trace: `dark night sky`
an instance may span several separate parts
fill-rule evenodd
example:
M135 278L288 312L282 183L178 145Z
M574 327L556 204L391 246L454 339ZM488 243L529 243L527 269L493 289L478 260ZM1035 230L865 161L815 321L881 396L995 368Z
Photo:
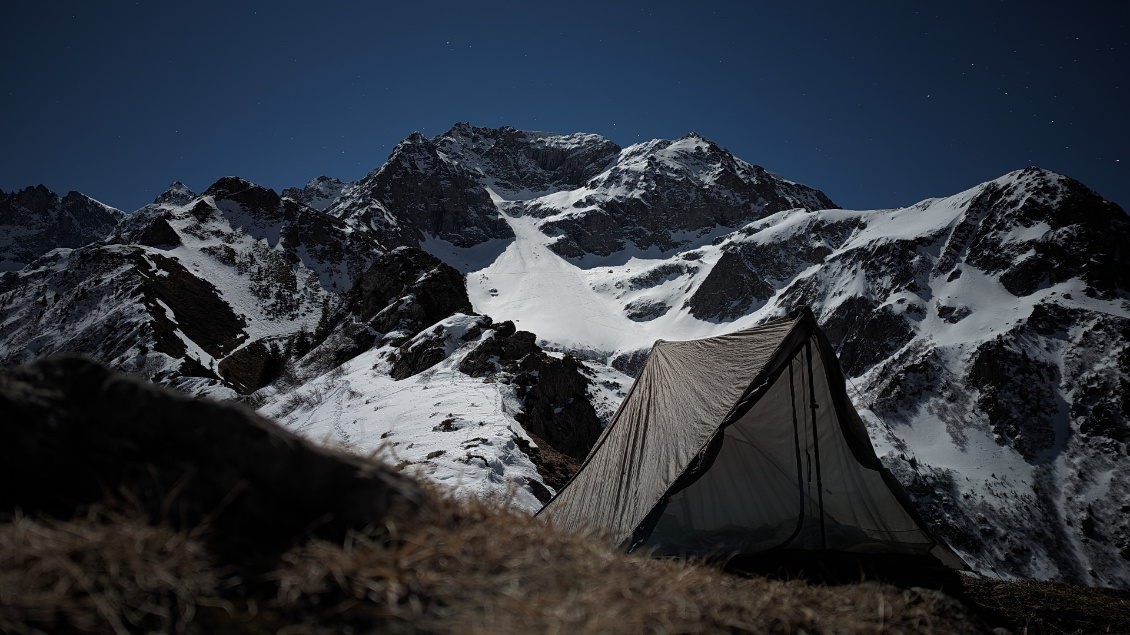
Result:
M278 190L324 174L354 181L383 163L396 143L417 129L432 137L460 120L483 126L602 134L621 145L699 131L747 161L822 190L843 207L865 209L907 205L927 197L948 195L1032 164L1072 176L1125 208L1130 208L1130 107L1130 3L1116 2L713 2L394 2L390 3L274 2L10 2L2 10L0 189L7 191L41 183L61 194L74 189L129 212L150 201L176 179L199 192L222 175L237 175Z

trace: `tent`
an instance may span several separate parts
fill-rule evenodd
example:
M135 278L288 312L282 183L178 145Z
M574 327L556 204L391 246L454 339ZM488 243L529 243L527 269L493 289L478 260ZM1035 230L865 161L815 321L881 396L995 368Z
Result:
M931 533L899 484L877 458L861 419L850 402L835 353L807 307L786 318L731 334L691 341L657 341L630 391L573 479L539 512L565 531L587 529L608 533L619 546L653 548L657 553L701 556L767 554L788 550L932 556L951 568L967 569L961 558Z

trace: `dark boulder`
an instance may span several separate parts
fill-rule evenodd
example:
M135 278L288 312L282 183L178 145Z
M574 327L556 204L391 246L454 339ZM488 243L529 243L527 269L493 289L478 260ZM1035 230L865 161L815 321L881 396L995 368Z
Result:
M213 551L224 560L248 563L275 557L292 544L311 535L337 540L349 529L379 524L390 515L427 519L433 504L417 484L382 464L316 447L241 406L192 398L127 375L117 374L86 357L66 356L41 360L0 374L0 514L39 513L67 519L87 505L122 495L137 502L153 520L190 528L206 522L212 529Z
M650 349L641 349L628 352L622 352L613 357L610 363L613 368L634 378L638 377L639 374L650 353Z
M536 344L534 333L523 331L517 331L512 321L504 321L494 325L494 334L465 356L458 367L460 371L474 377L483 377L503 370L502 364L507 363L509 368L513 368L513 363L532 353L541 351Z

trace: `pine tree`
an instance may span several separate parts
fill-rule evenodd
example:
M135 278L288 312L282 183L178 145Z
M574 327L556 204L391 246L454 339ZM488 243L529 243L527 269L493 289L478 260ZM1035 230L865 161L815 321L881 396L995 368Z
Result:
M316 326L314 334L314 344L319 344L325 340L328 336L333 327L336 316L336 312L331 309L330 304L330 299L328 296L323 299L321 310L321 314L318 325Z
M259 385L265 385L269 383L279 376L285 362L283 358L277 342L272 342L268 347L266 358L260 374Z
M302 328L295 337L294 349L294 355L297 359L303 357L312 347L309 335L305 328Z

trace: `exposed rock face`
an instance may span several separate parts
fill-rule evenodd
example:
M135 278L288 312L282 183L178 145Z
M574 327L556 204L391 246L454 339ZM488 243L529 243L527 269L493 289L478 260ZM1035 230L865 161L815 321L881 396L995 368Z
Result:
M189 272L178 261L156 254L148 255L141 247L92 247L61 255L34 271L7 274L0 285L0 293L8 299L0 313L5 319L3 364L13 365L52 353L82 352L124 365L145 368L148 358L167 358L168 362L148 369L153 379L171 381L179 377L215 376L197 364L183 364L188 358L185 341L176 333L181 332L201 339L200 347L219 355L229 352L245 338L244 323L219 297L214 287ZM93 311L97 311L98 319L83 319ZM42 297L38 304L25 301L30 297Z
M589 382L582 372L580 362L568 355L558 358L541 353L526 357L518 361L519 372L514 381L525 389L524 412L516 417L531 434L541 439L562 453L582 462L603 430L585 391Z
M642 249L672 250L723 227L735 228L778 211L794 208L821 209L836 207L822 192L786 180L737 158L710 141L694 133L676 141L655 141L624 148L594 134L561 134L475 127L462 123L430 140L417 132L397 146L386 164L343 192L326 210L356 227L372 232L387 246L418 245L427 235L464 248L514 236L487 190L513 200L529 200L509 210L542 218L541 231L559 238L552 249L569 258L591 253L605 257L631 244ZM298 190L288 190L298 199L305 200Z
M773 285L759 276L737 251L726 251L686 304L691 310L691 314L700 319L730 320L749 313L755 303L762 303L771 297L776 291Z
M637 350L626 353L622 353L612 358L610 365L617 370L626 374L631 377L637 377L643 366L650 351L648 350Z
M111 234L125 214L73 190L61 198L41 185L9 193L0 192L0 271L17 270L56 247L76 248L102 239Z
M492 377L497 381L501 379L520 387L524 402L523 412L516 417L530 434L577 461L583 460L603 429L586 394L589 381L580 370L580 363L567 354L560 358L549 356L536 345L534 333L516 330L512 322L503 322L495 325L493 334L462 360L459 367L460 371L473 376L483 376L489 379L498 372L503 377ZM560 486L555 482L546 482L555 487Z
M278 342L264 338L249 343L223 359L218 366L218 372L225 382L240 394L247 394L269 383L277 377L284 362Z
M493 336L464 357L459 366L461 372L476 377L485 377L503 370L502 361L513 362L539 350L537 346L534 334L524 331L518 332L513 322L507 321L493 325Z
M151 247L174 248L182 243L180 236L169 223L166 215L156 217L137 234L135 239L138 244Z
M998 340L979 346L971 362L971 369L966 381L979 392L975 404L987 415L992 432L1003 442L1011 445L1027 460L1036 461L1042 453L1051 450L1056 441L1055 419L1059 409L1055 395L1056 367L1043 359L1032 360L1025 349L1016 350Z
M0 510L8 514L18 508L68 518L80 507L126 491L153 517L191 528L206 519L225 539L214 546L221 557L241 562L278 555L293 541L312 535L341 540L346 530L379 523L390 514L427 517L430 501L415 483L381 464L315 447L242 407L194 399L125 375L116 374L93 361L77 357L58 357L0 372L0 406L6 414L0 422Z
M184 205L188 203L197 196L194 192L183 183L176 181L164 192L154 200L154 204L159 205Z
M400 346L394 357L390 372L390 376L398 380L420 373L446 359L460 346L481 336L483 328L491 326L491 318L484 316L471 316L456 314L449 320L445 320L423 331Z
M512 230L499 216L494 204L474 173L467 167L447 160L438 150L435 142L416 133L397 145L389 159L382 167L366 176L326 211L374 234L387 247L418 245L426 234L445 240L459 247L469 247L494 238L508 238L513 236Z
M374 260L370 268L356 280L347 297L350 307L363 322L367 322L376 330L384 333L399 331L412 335L448 316L458 312L469 313L471 309L464 278L460 273L437 258L417 248L401 247L382 255Z
M643 250L655 247L664 252L688 244L693 236L703 236L718 227L736 228L773 213L792 208L823 209L837 206L820 191L792 182L740 160L710 140L694 133L675 141L659 140L632 146L621 152L612 166L569 194L567 206L559 196L535 199L524 208L527 213L546 219L541 226L545 234L562 236L552 248L565 257L576 257L587 253L605 257L624 248L629 243Z
M536 345L533 333L516 331L512 322L494 324L489 317L471 314L463 276L431 255L414 247L401 247L379 256L348 292L344 314L332 318L336 325L325 340L287 372L291 377L288 385L309 381L372 348L381 348L389 376L400 381L424 372L447 359L467 343L483 340L459 361L460 372L514 387L522 409L514 416L538 446L515 437L550 487L559 487L572 476L602 430L586 392L589 383L577 361L566 355L562 359L548 355ZM529 485L537 495L550 493L539 485ZM454 431L441 425L435 431Z
M289 198L319 211L324 211L341 197L344 191L353 185L328 176L320 176L310 181L301 189L293 187L284 189L282 193L283 197Z
M543 132L521 131L510 127L494 128L476 127L460 122L447 132L436 137L432 140L446 159L466 166L481 178L489 179L491 186L500 191L511 193L557 191L577 188L606 169L619 155L621 148L607 139L595 134L579 133L565 135Z
M212 284L195 276L176 260L156 254L150 254L147 259L138 252L133 252L135 269L142 280L140 288L142 300L154 322L155 344L153 350L166 353L175 358L186 358L186 344L175 332L179 331L214 358L223 358L246 339L246 320L235 314Z
M388 247L419 244L426 234L460 247L470 247L492 239L513 238L512 230L501 217L485 186L509 194L552 191L577 187L602 171L618 155L620 148L601 136L589 134L560 135L549 133L521 131L506 127L495 129L458 124L449 131L430 139L416 132L395 148L387 163L345 191L326 211L358 227L372 232Z
M685 305L695 317L705 320L729 321L746 314L775 294L777 290L806 268L816 264L822 264L829 255L849 237L859 224L852 219L830 222L814 217L801 219L807 221L806 231L790 233L778 240L768 241L743 240L742 237L755 235L764 227L764 223L752 223L736 233L722 246L723 254Z
M822 317L823 327L829 338L838 345L841 367L851 376L855 376L891 356L914 338L913 313L898 312L888 307L879 307L874 302L862 297L850 297Z
M1117 207L1073 179L1048 177L1048 172L1029 167L1020 172L1012 182L986 187L971 204L966 218L955 230L938 262L938 271L945 271L965 254L965 261L987 273L999 276L1002 284L1014 295L1024 298L1043 286L1078 278L1089 285L1088 293L1109 299L1116 296L1117 290L1130 288L1130 220Z

